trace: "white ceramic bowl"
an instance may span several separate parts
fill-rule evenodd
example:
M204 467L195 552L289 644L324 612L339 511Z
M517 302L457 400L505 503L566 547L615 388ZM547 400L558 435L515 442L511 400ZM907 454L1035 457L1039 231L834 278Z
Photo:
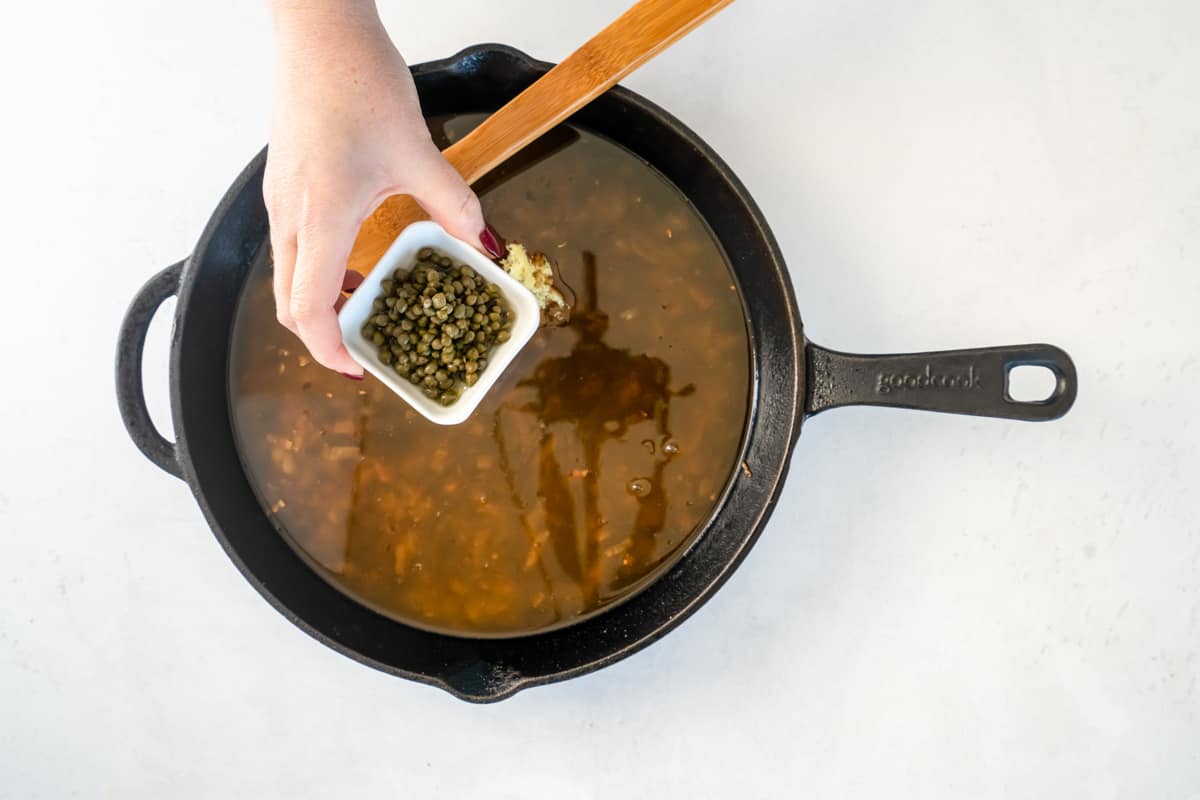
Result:
M408 225L343 306L339 314L339 321L345 347L356 361L429 420L442 425L459 424L468 418L513 359L538 329L540 322L540 307L534 295L500 267L469 245L449 235L442 227L431 221L423 221ZM476 385L463 388L460 398L450 406L443 406L429 398L378 358L378 348L362 336L361 329L373 313L373 301L382 294L381 281L387 278L398 268L412 268L419 250L425 247L434 248L458 263L468 265L487 280L496 285L514 317L509 340L496 346L488 356L488 363Z

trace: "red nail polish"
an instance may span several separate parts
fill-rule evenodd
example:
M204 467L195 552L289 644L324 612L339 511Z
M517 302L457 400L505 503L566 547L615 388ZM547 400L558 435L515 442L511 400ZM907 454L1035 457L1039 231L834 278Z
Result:
M356 375L345 373L339 373L344 377L356 381L362 381L365 377L361 375Z
M487 253L494 258L498 259L504 257L506 253L506 249L503 241L490 224L487 224L484 229L480 234L480 241Z

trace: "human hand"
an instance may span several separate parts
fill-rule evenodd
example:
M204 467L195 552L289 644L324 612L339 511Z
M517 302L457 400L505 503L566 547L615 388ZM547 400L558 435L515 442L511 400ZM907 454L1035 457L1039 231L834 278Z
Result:
M362 277L346 271L346 264L360 226L390 194L411 194L430 216L456 238L475 243L493 258L503 256L503 245L484 221L477 197L434 145L426 127L409 69L388 37L370 0L271 0L278 47L276 84L264 188L274 263L274 292L278 320L300 338L318 363L357 379L363 371L344 348L336 315L343 289L353 289Z

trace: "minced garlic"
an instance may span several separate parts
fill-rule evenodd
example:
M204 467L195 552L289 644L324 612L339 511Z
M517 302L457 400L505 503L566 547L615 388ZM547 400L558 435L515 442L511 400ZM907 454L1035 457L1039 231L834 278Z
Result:
M512 242L507 245L507 256L500 261L500 265L514 278L521 283L535 295L543 312L543 317L546 322L560 324L564 321L569 308L562 294L554 285L554 274L552 266L544 254L537 252L530 253L521 243Z

